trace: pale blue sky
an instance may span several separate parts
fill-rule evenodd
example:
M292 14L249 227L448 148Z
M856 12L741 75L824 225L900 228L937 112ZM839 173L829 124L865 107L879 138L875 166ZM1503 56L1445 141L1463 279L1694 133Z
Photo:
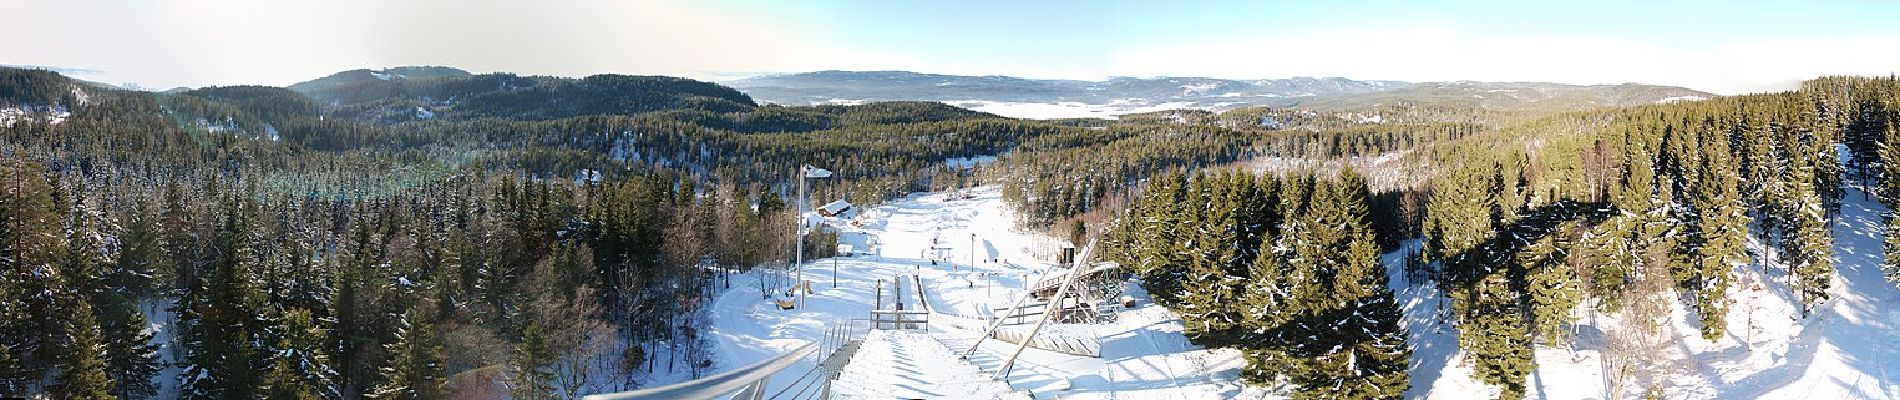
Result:
M413 64L452 65L472 70L572 76L608 72L716 77L734 73L893 69L940 73L1090 79L1112 76L1209 76L1231 78L1315 76L1405 80L1529 80L1580 83L1637 82L1680 85L1723 93L1778 89L1821 74L1888 74L1900 66L1900 1L1600 1L1553 4L1525 1L1424 2L1412 1L967 1L749 0L662 1L568 0L521 2L495 0L304 1L184 0L66 1L0 0L8 22L0 27L0 63L83 68L104 71L88 78L158 87L251 83L284 85L344 69Z

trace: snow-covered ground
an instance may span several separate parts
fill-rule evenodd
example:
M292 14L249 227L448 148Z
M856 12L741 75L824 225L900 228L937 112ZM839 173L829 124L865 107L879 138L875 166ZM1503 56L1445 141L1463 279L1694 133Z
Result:
M861 250L859 256L811 261L804 276L814 289L803 308L781 311L760 290L759 280L787 282L786 273L757 273L739 279L715 301L709 334L716 340L716 370L746 365L820 339L826 328L849 325L862 336L881 279L888 309L893 280L915 273L925 284L932 314L928 330L902 334L882 334L846 368L857 391L930 398L1007 397L1024 391L1038 398L1262 398L1275 396L1239 383L1238 374L1244 363L1238 351L1201 349L1185 341L1177 316L1144 300L1141 307L1119 311L1115 321L1097 325L1053 324L1042 336L1093 340L1100 358L1029 348L1008 375L1008 391L998 390L993 375L1016 344L986 339L967 360L953 357L974 345L987 309L1008 306L1023 286L1048 272L1054 239L1016 230L996 187L986 187L964 192L917 194L869 209L854 218L827 220L843 229L841 241ZM1713 342L1700 338L1694 317L1677 300L1670 306L1660 349L1642 356L1655 362L1667 398L1900 399L1900 292L1880 276L1880 231L1886 207L1850 187L1835 226L1837 275L1831 299L1801 319L1781 268L1738 265L1728 336ZM1414 348L1410 399L1478 399L1495 397L1495 389L1474 379L1458 348L1456 328L1436 317L1441 298L1434 285L1406 283L1400 262L1409 250L1385 254ZM1611 399L1605 360L1615 336L1625 331L1617 316L1582 310L1574 346L1537 348L1537 370L1527 379L1528 397L1543 399ZM817 362L813 359L774 378L766 394L778 393ZM905 285L906 308L918 309L915 287ZM1132 283L1130 295L1146 298Z
M947 167L955 169L967 169L994 163L999 157L991 155L982 155L984 156L962 157L954 157L946 159L945 164Z
M1693 315L1678 301L1672 301L1659 350L1639 356L1659 363L1665 398L1677 399L1900 399L1900 291L1883 279L1880 271L1883 216L1889 209L1876 200L1864 199L1861 188L1849 187L1833 229L1837 243L1833 257L1837 271L1830 299L1802 319L1782 266L1736 265L1737 284L1731 291L1732 305L1726 337L1712 342L1701 338ZM1472 378L1458 351L1456 328L1437 323L1438 292L1432 285L1406 285L1396 252L1386 256L1394 278L1393 287L1405 312L1414 347L1412 385L1407 398L1454 399L1489 398L1496 391ZM1604 358L1615 356L1608 345L1624 330L1617 316L1580 310L1581 320L1574 349L1541 347L1536 350L1537 369L1527 381L1529 399L1605 399L1632 397L1637 389L1626 390L1620 397L1610 395Z
M1026 395L993 378L976 366L960 359L949 348L926 333L894 330L870 331L853 361L842 370L832 393L841 398L885 399L894 398L1027 399Z
M861 251L858 256L810 261L804 275L813 289L802 309L782 310L761 293L759 281L785 281L785 272L759 273L734 279L732 287L714 301L708 334L716 340L715 371L747 365L818 340L829 327L849 326L864 336L880 279L885 295L883 307L890 308L892 281L910 273L922 277L933 313L928 330L899 334L880 333L866 344L845 370L854 389L834 387L842 395L868 390L884 397L915 395L928 398L1008 397L1025 392L1040 398L1155 398L1212 399L1260 395L1247 390L1236 380L1243 362L1237 351L1200 349L1185 342L1179 319L1163 308L1150 305L1122 311L1114 323L1085 327L1093 333L1077 333L1075 325L1061 328L1066 334L1097 335L1103 357L1078 356L1031 348L1025 351L1007 378L1008 391L995 390L993 374L1016 345L987 339L967 361L952 356L970 348L980 334L981 322L973 317L988 314L985 309L1007 307L1027 281L1040 277L1051 265L1046 256L1053 253L1054 239L1017 229L995 186L961 192L915 194L865 211L851 219L828 219L831 224L842 227L841 242ZM816 364L815 357L770 379L765 395L800 391L793 383ZM906 284L904 298L907 310L920 308L913 285Z

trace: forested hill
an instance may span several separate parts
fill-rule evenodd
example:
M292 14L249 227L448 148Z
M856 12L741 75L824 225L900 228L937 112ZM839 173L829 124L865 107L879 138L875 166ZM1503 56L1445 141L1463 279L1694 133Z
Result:
M1575 85L1533 82L1439 82L1365 81L1334 77L1244 80L1191 77L1117 77L1101 81L1031 79L1002 76L966 76L929 74L901 71L823 71L754 77L726 82L765 102L794 105L865 101L920 100L952 102L1077 103L1092 105L1136 106L1225 109L1248 106L1302 107L1339 109L1405 102L1476 106L1496 109L1592 106L1628 106L1714 97L1708 93L1680 87L1636 84L1604 85Z
M1119 119L1015 120L929 101L807 106L762 105L726 86L678 78L607 75L573 78L473 75L444 67L348 71L288 88L236 85L156 93L94 87L44 70L0 70L0 397L103 398L363 398L415 392L419 398L568 398L702 375L715 368L706 321L712 295L731 291L729 273L780 268L796 254L829 258L838 239L822 228L794 250L800 165L822 166L835 174L810 181L813 200L873 204L910 193L995 185L1023 229L1046 229L1079 244L1103 231L1104 255L1134 269L1160 304L1177 308L1195 342L1245 351L1243 377L1261 386L1331 394L1346 384L1366 397L1393 398L1444 372L1513 398L1531 373L1561 363L1533 351L1569 343L1590 311L1623 321L1665 321L1675 306L1698 322L1673 328L1694 346L1734 346L1763 321L1836 321L1892 290L1865 258L1838 259L1835 243L1888 243L1884 253L1900 255L1900 244L1869 221L1856 237L1834 237L1845 204L1893 203L1900 195L1898 83L1890 78L1823 77L1791 92L1613 107L1559 99L1605 95L1593 88L1545 93L1537 84L1413 85L1366 105L1156 111ZM1665 364L1623 360L1600 363L1633 387L1703 397L1674 388ZM1716 365L1725 354L1760 355L1766 350L1676 351L1641 343L1617 352ZM1745 281L1765 285L1788 305L1777 310L1731 302ZM1546 106L1510 108L1447 99L1475 96L1535 97ZM1595 330L1613 343L1649 337L1615 328ZM1637 87L1617 102L1670 94ZM1449 347L1473 357L1448 370Z
M504 73L473 75L447 67L399 67L380 71L353 70L290 86L294 90L335 108L338 114L347 118L394 120L440 117L465 118L553 119L585 115L630 115L661 110L692 109L718 113L744 111L756 106L752 99L733 89L710 83L680 78L658 76L596 75L578 79L541 76L520 76Z
M804 107L761 106L730 87L680 78L608 75L574 78L473 75L445 67L349 71L287 88L259 86L212 87L155 93L95 87L48 71L0 68L0 291L0 398L17 394L63 398L361 398L377 393L418 392L420 397L497 390L525 399L635 388L655 373L696 374L707 369L702 307L725 271L746 271L791 260L797 167L814 164L835 173L812 183L812 198L867 204L911 192L974 186L978 172L948 161L1007 154L1033 139L1091 134L1088 128L1007 119L927 101ZM575 361L613 360L581 381L553 379L581 367ZM824 257L836 249L821 232L806 242L805 256ZM1117 135L1153 132L1119 127Z

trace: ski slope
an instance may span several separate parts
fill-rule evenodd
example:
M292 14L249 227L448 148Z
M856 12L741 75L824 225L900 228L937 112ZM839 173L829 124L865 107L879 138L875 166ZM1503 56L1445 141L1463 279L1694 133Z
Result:
M913 331L879 330L869 332L854 361L845 367L833 387L834 397L847 399L932 398L988 399L1030 399L1027 395L1013 389L966 361L960 359L941 343L927 334Z
M843 229L841 240L862 252L859 256L811 261L804 275L814 289L803 308L782 311L760 292L758 281L785 281L791 272L764 272L733 280L733 287L715 300L709 335L717 340L716 369L743 366L818 339L828 327L846 325L863 334L872 307L891 308L892 281L915 273L925 285L932 320L927 331L875 334L846 370L853 388L834 387L839 397L1006 398L1025 392L1037 398L1149 398L1194 399L1277 398L1266 389L1245 387L1237 378L1244 363L1237 350L1202 349L1185 341L1180 320L1164 308L1150 305L1135 283L1127 286L1143 305L1118 312L1115 322L1096 325L1052 324L1037 337L1093 340L1102 357L1089 357L1029 348L1002 382L990 378L1017 345L986 339L966 360L954 357L975 344L988 309L1007 306L1025 285L1049 272L1056 242L1042 235L1017 230L995 187L960 193L921 193L887 203L849 219L827 219ZM1801 319L1781 266L1738 265L1728 336L1713 342L1700 338L1694 318L1678 301L1670 307L1664 348L1647 356L1662 362L1663 395L1673 399L1900 399L1900 293L1880 276L1882 219L1888 208L1850 187L1834 226L1837 275L1831 299ZM1414 399L1493 399L1497 390L1474 379L1457 346L1457 328L1436 318L1441 297L1433 285L1407 283L1399 263L1407 250L1385 254L1413 344L1412 387L1405 396ZM1609 342L1622 326L1617 316L1580 309L1576 343L1570 347L1540 347L1535 351L1538 367L1527 381L1529 399L1607 399ZM774 378L765 394L798 393L792 375ZM921 308L914 285L906 284L903 300L907 309ZM874 297L881 279L886 295L881 305ZM808 370L815 360L787 372Z
M1016 344L987 339L967 360L957 357L980 337L985 310L1009 306L1025 285L1049 272L1058 242L1043 235L1018 230L996 187L984 187L962 192L916 194L867 209L850 219L827 218L827 223L842 228L840 243L851 245L858 255L809 261L803 276L813 287L802 308L781 311L774 303L789 283L768 296L761 293L760 282L786 282L793 272L764 270L733 279L732 286L714 300L707 334L716 341L715 371L747 365L820 339L828 328L847 325L867 338L833 392L840 397L913 398L1014 398L1025 394L1040 398L1132 398L1219 399L1262 396L1237 382L1242 362L1238 351L1201 349L1185 342L1179 319L1165 309L1147 304L1121 312L1115 324L1053 326L1043 333L1098 340L1103 357L1086 357L1031 348L1025 351L1005 381L991 378ZM928 330L864 334L873 307L892 308L893 280L916 274L926 287L932 319ZM810 398L817 390L804 390L798 377L818 362L810 359L771 378L764 392L767 398ZM902 297L906 309L921 309L915 286L907 283ZM881 302L875 296L881 286L885 294Z

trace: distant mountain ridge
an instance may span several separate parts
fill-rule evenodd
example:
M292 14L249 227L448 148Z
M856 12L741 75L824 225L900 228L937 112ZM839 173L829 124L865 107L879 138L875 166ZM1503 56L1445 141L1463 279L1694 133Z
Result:
M506 73L475 74L449 67L415 66L376 70L362 69L346 71L289 86L289 90L308 96L329 108L331 114L348 118L391 122L434 118L441 112L445 117L466 118L488 117L533 120L554 119L585 115L629 115L663 110L696 109L714 112L732 112L748 110L756 105L751 98L736 90L717 84L676 77L603 74L577 78L542 76L522 76Z
M1515 107L1557 104L1568 106L1627 106L1659 102L1714 97L1708 93L1682 87L1634 84L1610 85L1576 85L1534 82L1443 82L1363 81L1337 77L1242 80L1198 77L1112 78L1102 81L1035 79L1001 76L970 76L931 74L902 71L822 71L755 77L724 82L761 101L790 105L906 100L958 102L1075 103L1095 105L1150 106L1221 109L1260 105L1275 106L1371 106L1383 101L1440 101L1484 107Z

